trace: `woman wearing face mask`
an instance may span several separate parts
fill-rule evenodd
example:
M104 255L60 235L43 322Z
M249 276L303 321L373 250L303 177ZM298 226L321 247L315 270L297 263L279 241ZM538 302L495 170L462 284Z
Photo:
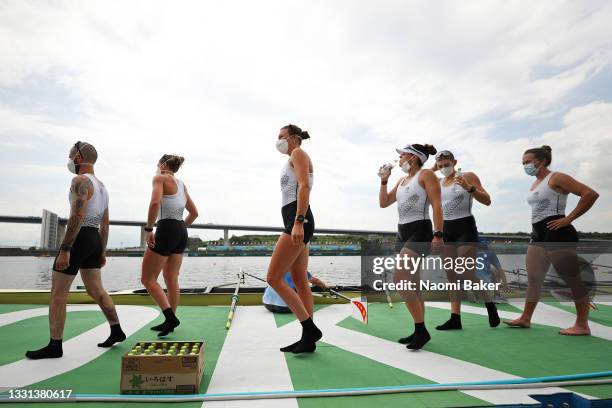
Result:
M526 266L528 277L528 285L523 313L519 318L505 323L512 327L529 328L532 316L539 300L544 278L551 264L570 288L576 309L576 320L574 326L560 331L564 335L590 335L588 320L589 305L588 292L578 276L579 267L575 247L578 237L577 232L571 223L590 209L598 197L598 193L564 173L551 171L549 167L552 160L551 148L545 145L541 147L526 150L522 159L525 172L536 179L530 189L527 200L532 208L532 234L526 257ZM567 197L570 192L580 197L575 209L566 216L565 211Z
M157 173L153 179L153 188L145 230L147 246L143 259L141 281L149 293L161 309L165 318L162 324L152 327L152 330L161 332L157 336L165 336L174 330L180 323L175 313L179 302L180 291L178 281L179 272L186 247L188 235L186 227L193 223L198 215L197 208L191 199L183 182L175 177L185 158L180 156L164 154L157 164ZM162 269L167 291L167 296L156 281ZM183 220L183 212L186 208L189 215ZM157 218L157 227L154 235L152 230Z
M379 196L379 204L381 208L385 208L397 201L399 218L396 245L396 251L402 257L421 257L431 247L437 251L443 243L443 235L442 231L443 221L440 197L440 185L433 171L421 168L431 154L436 154L436 149L430 145L410 144L400 149L396 149L400 156L399 165L406 175L399 180L390 192L386 191L391 169L385 166L378 170L381 181ZM399 343L406 344L408 349L420 349L431 339L424 322L425 305L418 288L416 291L402 291L401 294L414 321L415 330L410 336L399 339ZM394 281L413 281L418 286L420 271L396 268L394 275ZM433 210L433 229L429 214L430 206Z
M317 342L323 335L313 321L313 302L312 293L308 284L307 272L309 251L308 243L314 232L314 219L309 203L310 192L313 184L313 165L308 155L301 147L302 141L310 137L309 133L292 124L281 127L276 145L279 152L290 157L281 170L280 182L282 197L281 212L285 229L278 239L272 255L267 274L267 282L281 297L300 322L302 327L302 334L300 340L279 350L285 352L302 353L315 351ZM295 290L288 285L284 278L286 271L290 271Z
M457 162L452 152L445 150L436 153L436 161L432 169L434 171L439 170L444 177L440 179L441 194L444 222L443 230L445 246L442 252L442 259L455 258L471 259L475 262L477 247L479 239L475 220L471 211L473 199L487 206L491 204L490 196L482 186L480 180L474 172L457 173L455 169ZM437 330L455 330L462 329L460 314L462 291L454 291L450 293L451 299L451 315L449 320L443 324L436 327ZM490 327L497 327L500 322L496 307L488 292L484 290L485 301ZM467 279L478 283L474 268L470 268L461 273L450 270L446 271L449 282L463 281Z

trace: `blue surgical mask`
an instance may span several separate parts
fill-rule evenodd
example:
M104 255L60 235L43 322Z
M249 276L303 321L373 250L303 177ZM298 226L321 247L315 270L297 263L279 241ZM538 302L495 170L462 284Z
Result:
M524 164L524 170L527 175L532 176L536 176L538 169L535 165L534 163L526 163L528 164Z

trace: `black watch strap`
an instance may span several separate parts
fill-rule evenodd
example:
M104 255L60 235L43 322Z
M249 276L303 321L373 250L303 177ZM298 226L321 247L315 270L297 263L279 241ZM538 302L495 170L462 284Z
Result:
M305 222L305 216L303 215L298 215L297 217L296 215L295 221L303 223Z
M151 227L145 227L143 228L145 232L152 232L153 230L153 228Z
M434 230L436 231L433 231L433 236L435 237L442 238L443 236L443 232L438 230Z
M60 250L62 251L69 252L71 250L71 246L69 244L63 243L60 246Z

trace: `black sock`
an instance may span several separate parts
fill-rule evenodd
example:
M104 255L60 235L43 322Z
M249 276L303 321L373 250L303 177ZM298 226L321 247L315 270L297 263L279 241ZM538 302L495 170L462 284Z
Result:
M410 343L406 346L408 349L412 349L416 350L420 349L431 339L430 335L425 326L424 322L419 323L415 323L415 332L413 338Z
M498 313L497 308L494 302L486 302L485 305L487 309L489 324L492 327L497 327L500 323L500 319Z
M451 317L448 321L441 325L436 326L437 331L438 330L458 330L462 329L461 318L459 314L451 313Z
M312 319L309 318L304 321L300 322L302 326L302 336L300 340L297 345L293 348L292 352L295 354L307 352L314 352L316 348L316 342L321 339L322 333L314 323Z
M102 347L107 348L118 342L122 342L126 339L126 335L122 330L119 323L110 325L111 332L108 338L102 343L97 343L98 347Z
M37 350L31 351L27 351L25 355L29 358L32 359L58 358L63 356L62 339L56 340L51 338L47 346Z
M160 332L157 337L162 337L167 335L171 332L173 332L175 327L179 326L180 322L178 318L175 315L171 308L168 308L162 311L165 317L165 321L160 325Z
M280 351L283 352L291 352L299 345L301 340L298 340L298 341L290 345L280 348Z
M409 344L412 340L415 334L414 331L412 334L406 337L401 338L397 341L401 344Z

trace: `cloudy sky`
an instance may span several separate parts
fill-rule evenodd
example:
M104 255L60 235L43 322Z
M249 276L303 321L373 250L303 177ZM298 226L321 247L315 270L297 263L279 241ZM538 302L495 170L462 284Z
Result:
M531 214L525 198L532 179L523 173L520 156L525 149L546 143L553 147L553 169L568 173L597 190L601 196L594 209L574 224L582 231L612 231L612 219L612 2L377 1L139 2L1 0L0 5L0 160L4 169L1 187L0 214L40 215L44 207L66 217L68 212L67 193L70 177L65 165L69 148L77 139L95 144L101 156L95 170L110 190L112 219L145 220L155 162L164 153L177 153L187 157L180 173L200 210L200 222L280 225L279 171L285 159L273 147L280 126L292 122L308 130L313 138L303 144L315 166L315 183L311 200L318 227L393 230L397 221L396 208L378 209L378 166L396 157L394 147L411 143L430 143L455 152L463 169L475 171L493 197L492 207L474 206L480 231L529 231ZM29 245L39 241L38 226L1 224L0 245ZM139 236L136 229L112 228L109 246L137 245ZM205 238L218 238L219 232L195 232Z

